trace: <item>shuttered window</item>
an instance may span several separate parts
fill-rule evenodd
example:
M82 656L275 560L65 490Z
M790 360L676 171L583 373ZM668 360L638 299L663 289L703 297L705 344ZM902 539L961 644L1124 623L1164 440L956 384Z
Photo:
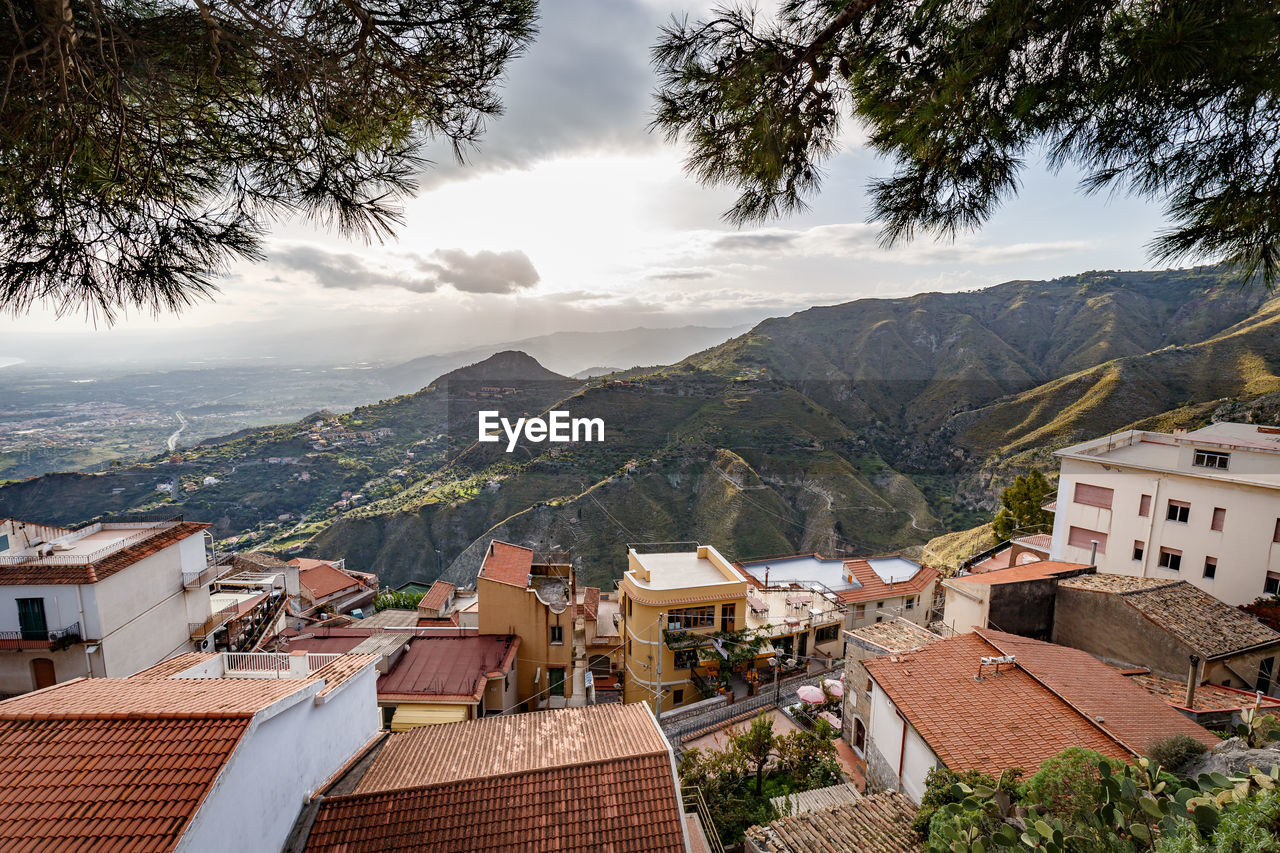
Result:
M1073 526L1069 528L1068 544L1072 546L1091 550L1094 539L1098 544L1098 553L1106 553L1106 545L1107 535L1103 533Z
M1110 510L1112 506L1113 489L1078 482L1075 486L1074 503L1097 507Z
M1150 515L1151 499L1150 495L1143 494L1140 500L1139 515L1142 517L1147 517Z
M1224 526L1226 512L1226 508L1214 507L1211 525L1211 529L1217 531L1222 531Z

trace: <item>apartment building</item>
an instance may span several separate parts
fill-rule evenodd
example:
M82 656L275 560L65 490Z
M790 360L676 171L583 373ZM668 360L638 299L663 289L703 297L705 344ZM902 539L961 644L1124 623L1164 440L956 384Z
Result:
M1280 592L1280 427L1219 422L1195 431L1164 433L1133 430L1078 444L1057 452L1061 466L1050 557L1054 560L1091 563L1095 549L1099 571L1112 574L1186 580L1229 604L1238 605Z
M192 651L127 678L81 679L0 703L0 774L6 781L0 792L0 834L6 850L114 850L207 853L227 850L280 851L307 799L379 735L375 692L376 656L323 654L211 654Z
M694 682L694 673L700 668L698 647L673 648L666 635L668 631L697 636L744 628L749 584L744 576L712 546L697 546L690 550L649 552L642 546L628 549L628 566L619 585L624 651L624 701L653 703L660 697L658 707L666 711L703 697Z
M177 520L95 523L75 530L6 519L0 521L0 694L19 694L83 676L124 677L193 647L212 646L214 633L239 614L236 608L214 611L209 586L218 569L208 567L202 533L208 525Z

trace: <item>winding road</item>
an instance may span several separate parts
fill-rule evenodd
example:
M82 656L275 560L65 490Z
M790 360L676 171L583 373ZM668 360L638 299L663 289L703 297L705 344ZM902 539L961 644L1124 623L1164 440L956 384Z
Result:
M189 424L181 412L175 412L176 417L180 423L180 427L168 437L167 441L168 451L171 453L175 451L177 441L182 432L186 429Z

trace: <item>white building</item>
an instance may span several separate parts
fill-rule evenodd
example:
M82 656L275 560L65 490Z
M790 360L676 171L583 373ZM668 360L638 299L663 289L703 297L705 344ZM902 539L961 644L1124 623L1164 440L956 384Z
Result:
M1089 562L1096 541L1098 571L1115 574L1185 580L1233 606L1280 592L1280 427L1219 423L1192 432L1165 433L1130 431L1082 443L1057 452L1061 465L1050 558L1054 560Z
M0 519L0 694L18 694L82 676L124 677L199 645L234 613L212 613L208 585L215 571L207 569L203 535L206 524L178 521L97 523L75 530Z
M250 853L281 851L305 803L378 736L379 717L376 705L377 655L296 654L185 654L126 679L82 679L0 703L0 770L11 807L0 815L0 838L17 839L25 849L167 850L194 853L240 850Z

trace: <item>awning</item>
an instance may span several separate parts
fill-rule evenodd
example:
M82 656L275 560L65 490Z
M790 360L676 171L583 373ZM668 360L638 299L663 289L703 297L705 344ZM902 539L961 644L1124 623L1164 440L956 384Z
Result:
M398 705L392 720L391 727L392 732L402 732L422 726L464 721L468 719L469 706L457 704L415 704L411 703Z

